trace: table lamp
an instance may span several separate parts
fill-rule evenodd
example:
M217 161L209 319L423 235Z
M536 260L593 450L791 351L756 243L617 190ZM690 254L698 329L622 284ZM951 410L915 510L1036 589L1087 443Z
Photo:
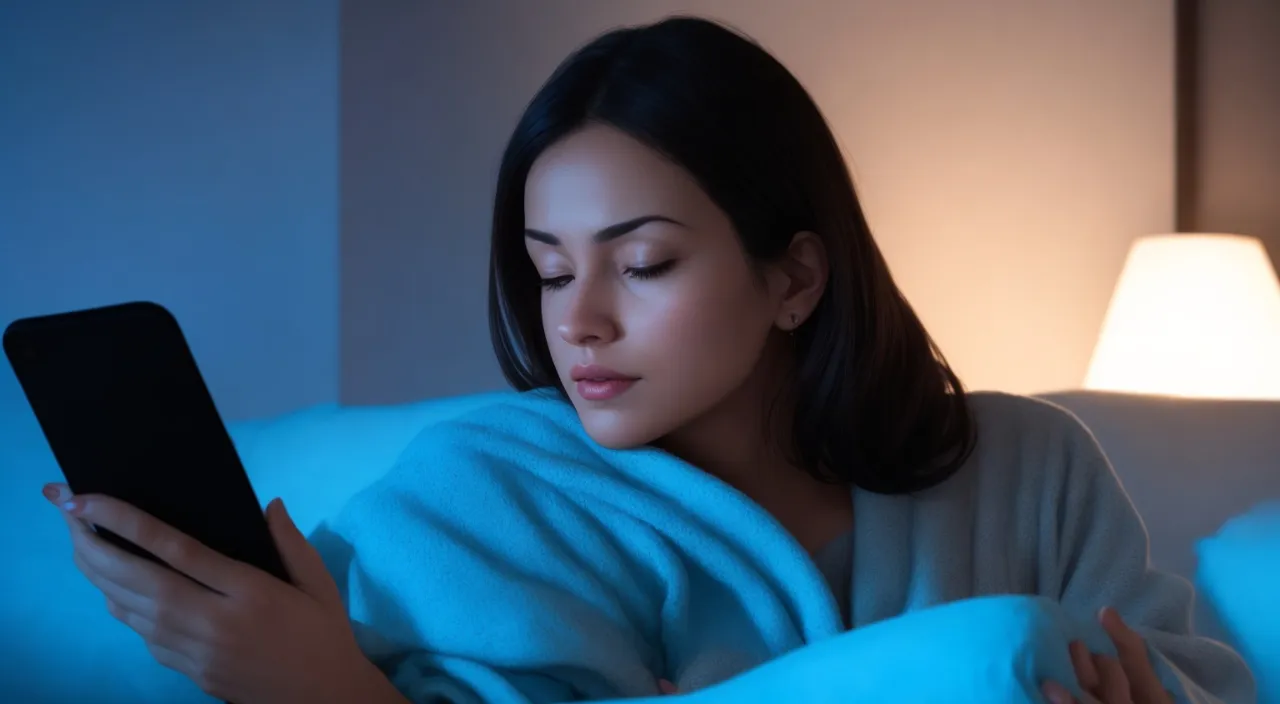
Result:
M1280 400L1280 284L1263 245L1258 238L1226 234L1172 234L1141 237L1132 246L1110 303L1084 384L1085 389L1194 398Z

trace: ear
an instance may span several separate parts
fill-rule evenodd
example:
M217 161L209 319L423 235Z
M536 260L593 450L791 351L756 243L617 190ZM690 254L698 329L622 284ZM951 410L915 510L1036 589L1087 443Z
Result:
M795 234L787 250L781 258L770 265L769 283L770 293L778 306L774 324L783 331L792 332L809 318L825 291L829 277L829 262L825 245L815 233L806 231Z

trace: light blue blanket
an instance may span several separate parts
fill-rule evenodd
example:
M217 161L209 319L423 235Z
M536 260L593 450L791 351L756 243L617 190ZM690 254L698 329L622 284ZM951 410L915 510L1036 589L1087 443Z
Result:
M413 702L510 703L600 700L656 696L658 678L671 679L686 693L661 702L875 702L879 701L1040 702L1039 684L1048 677L1075 688L1067 647L1068 638L1082 638L1097 651L1114 652L1096 624L1073 621L1050 599L1014 596L975 598L923 609L842 634L837 601L806 552L767 512L725 483L655 448L610 452L586 437L571 406L544 392L530 392L423 431L388 475L356 496L342 513L312 536L344 593L361 645Z

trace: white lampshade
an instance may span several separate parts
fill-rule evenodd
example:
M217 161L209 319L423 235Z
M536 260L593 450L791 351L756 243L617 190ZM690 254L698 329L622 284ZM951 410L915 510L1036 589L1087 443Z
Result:
M1280 284L1261 241L1251 237L1215 234L1175 234L1140 238L1130 251L1104 321L1103 328L1084 382L1087 389L1199 398L1280 399Z

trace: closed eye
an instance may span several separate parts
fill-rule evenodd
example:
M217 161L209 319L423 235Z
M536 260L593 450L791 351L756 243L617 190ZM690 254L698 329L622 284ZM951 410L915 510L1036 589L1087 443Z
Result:
M541 279L541 285L543 289L553 291L561 289L568 285L572 280L572 276L565 275L554 277Z
M625 270L625 273L633 278L642 280L655 278L663 275L669 272L675 265L675 260L669 260L661 263L645 267L630 267Z
M676 263L674 259L644 267L629 267L624 270L624 274L638 280L646 280L656 278L665 274L672 270ZM540 284L543 289L549 291L554 291L562 289L572 282L573 278L570 274L540 279Z

